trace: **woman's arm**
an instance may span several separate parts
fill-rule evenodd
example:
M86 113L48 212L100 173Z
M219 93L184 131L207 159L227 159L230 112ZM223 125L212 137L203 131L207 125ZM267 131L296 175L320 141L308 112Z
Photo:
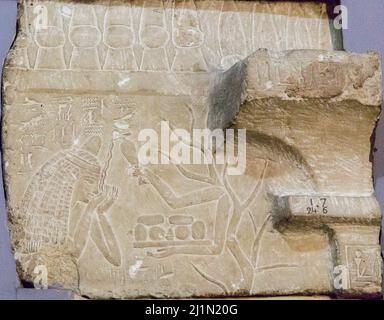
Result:
M91 230L91 237L94 242L100 251L103 255L112 265L116 266L120 266L121 262L121 257L119 248L118 243L115 236L110 224L104 214L97 214L93 222Z
M74 223L70 224L70 228L69 232L73 239L74 248L76 257L79 258L81 255L89 238L90 234L91 226L93 222L92 219L96 212L96 208L105 200L106 196L105 194L100 194L90 200L85 209L77 204L71 209L75 212L72 213L73 219L77 219Z
M81 215L77 224L74 231L73 238L74 247L75 253L76 258L80 258L81 255L85 247L87 241L89 237L90 227L90 226L92 222L92 211L87 208L81 213Z
M103 201L97 206L95 215L91 229L91 237L94 242L100 251L107 260L113 265L118 266L121 264L121 257L119 247L115 235L109 222L106 216L106 214L117 198L118 196L118 189L114 187L107 186L105 192L105 197Z

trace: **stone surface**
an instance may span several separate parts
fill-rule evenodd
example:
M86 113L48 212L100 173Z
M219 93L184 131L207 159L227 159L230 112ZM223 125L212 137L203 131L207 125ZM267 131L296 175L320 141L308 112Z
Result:
M380 110L381 92L381 73L379 59L375 54L353 54L335 51L325 5L320 3L204 1L159 2L155 1L56 1L44 2L37 10L34 1L20 1L18 36L8 57L4 73L3 146L4 174L12 243L20 277L27 282L35 282L46 269L49 287L72 289L76 294L94 298L161 297L210 297L229 296L314 295L376 297L381 295L380 211L373 194L370 157L370 140ZM202 129L246 129L246 168L241 175L229 174L237 163L180 164L170 160L158 149L155 154L164 163L144 165L138 161L139 136L143 129L151 129L161 135L164 121L169 121L168 131ZM47 9L49 28L35 30L34 15ZM171 147L188 145L185 138L171 141ZM235 144L240 151L242 145L239 139ZM223 150L217 145L217 155Z

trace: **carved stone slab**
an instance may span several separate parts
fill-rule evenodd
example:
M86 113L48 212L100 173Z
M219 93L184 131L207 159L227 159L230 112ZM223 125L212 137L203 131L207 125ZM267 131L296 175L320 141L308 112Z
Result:
M19 31L4 70L3 147L4 174L11 236L19 274L22 280L34 283L46 274L49 287L73 289L79 295L98 298L178 297L299 295L304 294L339 296L375 297L381 295L380 210L373 194L370 157L370 139L380 111L381 91L381 70L377 55L332 51L334 41L324 3L236 1L39 1L19 1ZM222 154L227 161L231 146L240 151L244 144L245 166L237 173L242 161L221 163L203 151L201 164L171 161L164 151L162 137L167 136L167 149L183 151L190 143L184 134L193 134L196 129L229 129L246 129L245 140L241 136L223 149L217 144L214 156ZM160 164L143 163L138 155L148 143L156 150L152 155ZM159 138L149 141L139 138L144 131ZM43 19L46 12L48 19L44 28L35 19ZM231 131L227 131L225 143L229 142Z

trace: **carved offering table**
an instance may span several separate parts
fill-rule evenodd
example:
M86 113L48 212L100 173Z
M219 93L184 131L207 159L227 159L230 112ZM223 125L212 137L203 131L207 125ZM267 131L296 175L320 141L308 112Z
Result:
M371 154L371 139L380 112L381 94L381 70L378 56L373 53L357 54L340 51L340 38L325 3L313 2L184 0L180 1L124 1L19 0L18 34L5 64L3 80L2 150L9 225L18 274L24 282L36 283L36 276L43 269L49 287L70 289L80 295L95 298L161 298L302 295L368 298L380 297L382 260L379 242L381 213L373 192ZM213 138L208 147L194 143L198 134L203 138Z

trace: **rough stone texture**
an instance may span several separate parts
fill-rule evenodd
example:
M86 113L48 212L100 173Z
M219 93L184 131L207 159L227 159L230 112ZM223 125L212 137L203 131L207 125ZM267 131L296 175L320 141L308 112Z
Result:
M33 30L33 1L20 1L18 36L7 60L4 77L3 141L4 173L11 235L20 278L33 282L36 266L46 266L50 287L73 289L78 294L91 297L166 297L310 294L316 295L374 297L381 296L380 211L373 195L370 156L370 138L380 110L381 92L381 74L379 60L375 54L356 55L333 50L332 35L324 4L215 1L145 2L112 1L76 2L55 0L43 3L49 12L49 28L39 31ZM162 120L170 121L171 128L247 129L247 167L242 176L228 175L225 166L216 163L204 165L165 164L143 166L137 162L138 134L142 129L152 128L159 132ZM340 272L343 277L343 288L337 286Z

